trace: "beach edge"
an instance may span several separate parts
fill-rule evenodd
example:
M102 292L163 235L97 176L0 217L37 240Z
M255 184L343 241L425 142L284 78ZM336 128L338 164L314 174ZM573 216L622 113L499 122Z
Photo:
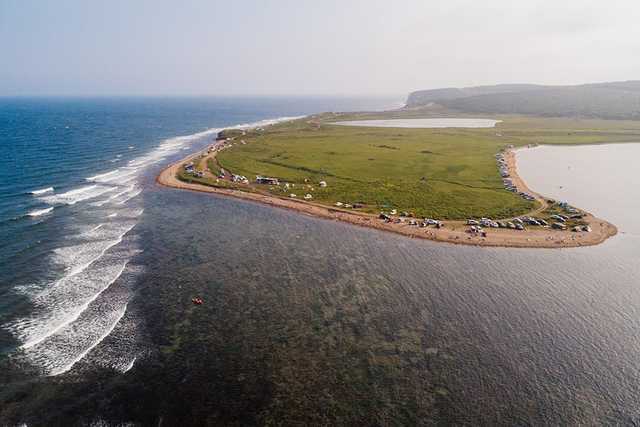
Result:
M464 221L447 221L442 229L413 227L405 223L399 224L381 222L376 215L360 212L355 212L310 202L260 193L256 193L233 189L221 188L198 183L190 183L181 180L177 177L180 166L206 153L206 150L200 150L164 168L156 177L155 182L159 185L165 187L223 196L254 202L269 206L293 211L318 218L343 222L376 230L389 232L412 238L417 238L439 242L472 246L510 248L573 248L599 245L619 233L616 226L589 213L584 217L593 230L589 233L576 233L569 231L548 230L522 231L501 229L490 232L486 237L473 236L466 232ZM511 177L521 191L526 191L534 195L538 201L545 200L544 196L530 190L523 179L517 174L516 150L512 149L505 152Z

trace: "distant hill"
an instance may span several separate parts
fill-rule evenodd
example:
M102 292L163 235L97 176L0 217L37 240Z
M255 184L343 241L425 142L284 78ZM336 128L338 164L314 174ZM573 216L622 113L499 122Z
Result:
M620 82L601 83L570 86L549 86L526 84L515 84L461 88L450 88L418 91L410 94L407 101L407 107L417 107L436 104L458 111L478 113L511 113L550 116L588 117L611 119L640 119L640 80Z
M427 90L422 90L410 93L407 102L407 107L413 107L426 105L431 102L438 103L441 101L450 100L480 95L505 93L514 92L521 92L545 88L545 86L529 84L500 84L502 85L482 86L459 88L447 88Z

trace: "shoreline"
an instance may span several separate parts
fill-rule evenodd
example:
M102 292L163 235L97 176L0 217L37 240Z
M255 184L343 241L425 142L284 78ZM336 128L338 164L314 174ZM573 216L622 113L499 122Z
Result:
M344 222L354 225L390 232L412 238L420 238L433 241L476 246L516 248L571 248L597 245L617 234L617 228L612 224L587 213L584 219L591 228L591 232L579 232L554 230L547 228L529 228L525 231L506 229L489 229L485 237L468 233L465 221L443 221L444 226L439 229L431 227L421 228L404 223L387 223L379 220L377 215L347 210L295 199L278 197L270 194L250 192L181 181L177 176L180 167L185 163L207 153L206 149L192 154L164 168L156 178L156 183L166 187L215 194L259 203L274 207L281 208L320 218ZM505 157L512 180L519 190L527 192L534 196L539 203L540 207L524 215L531 215L544 210L547 205L546 199L541 195L531 190L517 172L516 151L527 147L522 147L505 151ZM208 156L215 157L215 152Z

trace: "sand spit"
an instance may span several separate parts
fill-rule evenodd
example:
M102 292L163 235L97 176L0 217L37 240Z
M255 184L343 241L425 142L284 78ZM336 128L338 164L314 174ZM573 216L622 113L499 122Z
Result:
M377 215L343 209L295 199L278 197L267 193L246 192L240 190L208 186L198 183L188 183L178 179L178 172L182 165L204 154L211 157L215 156L215 151L208 153L206 151L193 154L167 167L155 179L160 185L175 188L221 195L262 203L270 206L294 210L301 213L321 218L346 222L357 225L395 233L414 238L421 238L435 241L479 246L533 248L560 248L590 246L600 244L617 233L617 227L588 213L583 219L591 228L591 232L577 232L556 230L538 227L531 227L524 231L508 229L487 229L486 236L469 234L467 225L462 221L444 221L442 228L428 227L422 228L412 225L405 221L401 223L385 222L379 219ZM515 151L509 150L505 154L511 179L519 190L534 195L542 206L527 215L532 215L543 210L547 203L544 197L530 190L517 173Z

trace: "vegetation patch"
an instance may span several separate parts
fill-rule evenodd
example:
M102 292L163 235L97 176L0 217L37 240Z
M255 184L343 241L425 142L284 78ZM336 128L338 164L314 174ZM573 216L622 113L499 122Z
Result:
M384 209L413 212L417 215L442 219L462 219L473 217L505 218L525 214L534 208L535 204L505 189L494 156L506 147L541 143L568 144L637 141L640 137L640 123L631 121L585 120L515 116L495 116L491 118L503 121L494 128L463 129L459 128L415 129L375 128L338 126L333 123L345 120L408 118L425 117L425 111L407 110L375 113L328 113L246 132L242 137L245 144L235 144L217 154L218 166L230 172L252 178L258 175L278 178L280 186L248 186L282 197L311 195L310 200L332 206L336 204L363 204L362 210L374 213Z

